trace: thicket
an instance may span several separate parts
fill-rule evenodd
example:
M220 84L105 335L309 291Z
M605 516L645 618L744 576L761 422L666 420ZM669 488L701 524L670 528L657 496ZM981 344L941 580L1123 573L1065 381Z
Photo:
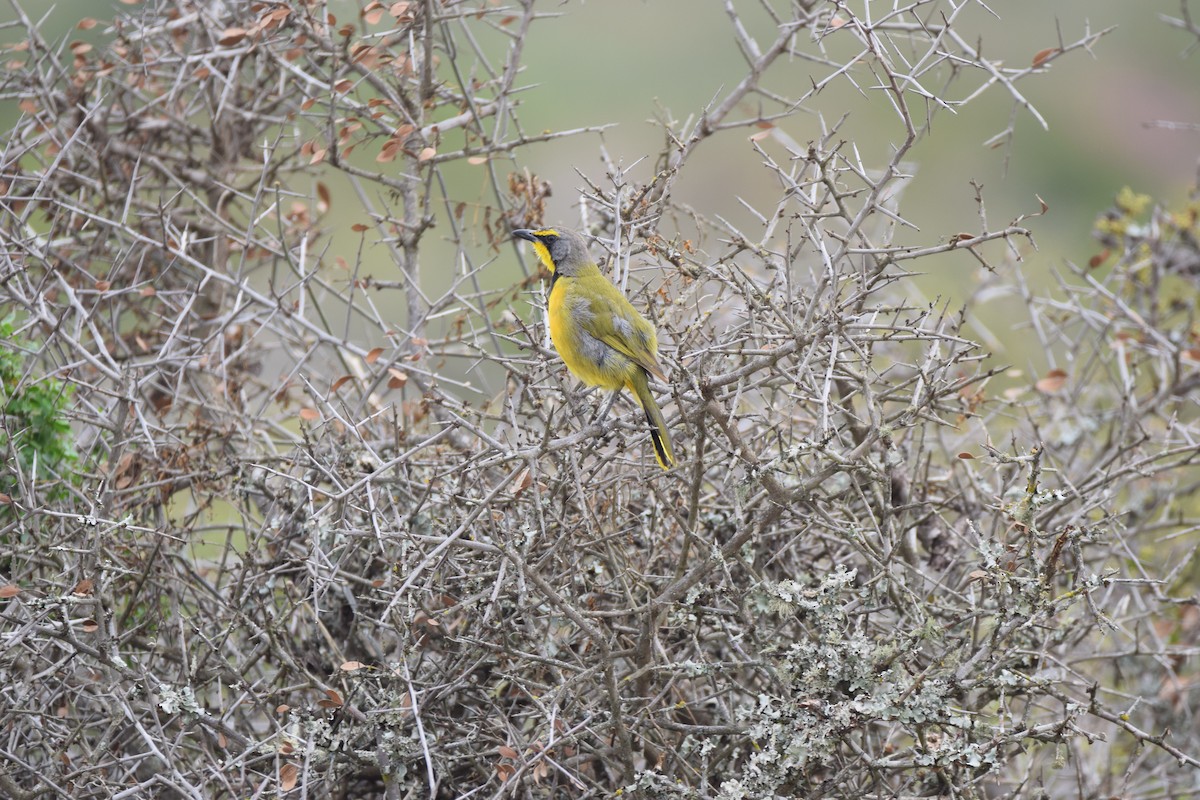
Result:
M522 48L558 3L373 2L337 20L323 3L148 1L59 44L18 8L0 97L21 110L0 151L0 379L0 548L0 795L11 797L845 797L1182 797L1200 794L1198 444L1200 201L1172 208L1125 190L1099 224L1093 263L1047 266L1030 244L1040 208L996 225L978 195L979 227L951 236L912 230L896 200L913 149L939 117L988 93L1011 97L1015 119L1038 114L1019 88L1101 38L1088 30L1022 63L987 52L961 17L977 4L918 0L867 17L833 1L727 2L731 36L747 62L744 79L680 120L663 115L663 148L653 165L586 174L581 220L544 220L548 187L533 170L542 143L566 136L591 157L604 150L588 129L534 132L519 121L520 98L543 77L522 74ZM662 474L636 408L583 391L550 349L537 307L544 284L507 232L544 223L578 223L659 330L671 385L657 387L681 463ZM681 177L732 145L754 146L777 191L744 200L756 224L739 226L673 196ZM886 159L864 164L843 119L802 142L790 124L826 86L849 81L894 111L897 135ZM963 302L920 298L910 279L946 254L967 254L980 267L979 289ZM519 285L492 290L483 270L521 257L529 272ZM1021 310L1007 330L987 330L978 308L1001 297ZM1019 337L1030 358L1012 366L978 342ZM330 248L327 234L350 218L361 245L349 255ZM1059 279L1048 289L1025 278L1028 257ZM487 187L458 190L467 168Z

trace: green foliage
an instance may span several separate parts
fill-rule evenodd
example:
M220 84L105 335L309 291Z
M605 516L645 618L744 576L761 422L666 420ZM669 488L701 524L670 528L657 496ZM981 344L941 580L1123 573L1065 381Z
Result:
M58 472L77 461L70 427L63 413L71 395L71 388L58 379L33 379L26 369L30 359L25 351L24 343L16 335L10 318L0 322L0 410L0 449L9 468L0 472L0 489L9 495L18 485L17 472L28 475L36 466L38 476Z

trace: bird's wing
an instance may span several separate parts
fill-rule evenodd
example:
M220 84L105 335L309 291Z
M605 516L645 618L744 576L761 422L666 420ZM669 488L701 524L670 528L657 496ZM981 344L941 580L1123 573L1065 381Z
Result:
M658 361L651 344L655 337L650 323L640 316L627 301L614 290L621 303L610 297L596 298L592 303L592 315L584 323L584 328L590 335L616 350L661 380L666 381L665 373Z

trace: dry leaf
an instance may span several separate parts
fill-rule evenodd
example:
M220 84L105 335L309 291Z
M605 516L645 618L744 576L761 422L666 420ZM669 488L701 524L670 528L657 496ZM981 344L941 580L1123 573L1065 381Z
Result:
M321 419L320 413L314 409L306 407L301 409L298 414L301 419L308 422L314 422Z
M376 347L369 351L365 358L366 364L374 364L383 353L384 351L384 347Z
M87 579L81 579L75 586L72 591L73 594L81 596L85 596L92 593L94 586L93 580Z
M514 497L519 495L532 484L532 476L529 468L525 466L516 478L512 491Z
M361 669L366 666L366 665L358 661L347 661L340 665L340 669L347 672L355 671Z
M388 163L394 160L401 148L401 144L399 140L393 138L386 141L382 147L380 152L375 159L377 163Z
M430 160L436 156L436 149L432 147L428 147L423 148L418 155L418 162L424 162Z
M331 393L335 393L346 383L354 378L350 375L344 375L335 380L330 389Z
M247 34L247 29L236 27L232 27L225 30L218 39L218 44L225 46L230 46L238 44L246 38Z
M1035 55L1032 62L1032 67L1037 68L1047 61L1050 57L1059 52L1059 48L1048 48L1040 51Z
M1051 394L1061 391L1066 384L1067 380L1067 373L1060 369L1052 369L1042 378L1036 382L1035 388L1044 393Z
M520 756L517 751L511 747L506 745L499 745L498 750L501 757L512 759L516 759Z
M15 584L7 584L0 587L0 599L8 599L14 597L22 591L19 586Z
M967 452L960 452L957 456L959 459L970 460L975 458L971 453Z
M292 790L297 784L299 771L298 767L293 764L287 763L280 767L279 774L280 788L286 792Z

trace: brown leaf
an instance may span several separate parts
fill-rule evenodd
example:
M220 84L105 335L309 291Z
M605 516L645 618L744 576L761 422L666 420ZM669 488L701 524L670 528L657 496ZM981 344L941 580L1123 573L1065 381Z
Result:
M98 21L95 18L85 17L78 22L76 27L81 30L90 30L98 25Z
M72 591L73 594L81 596L85 596L92 593L94 586L93 580L87 579L81 579L75 586Z
M296 787L298 779L299 770L297 766L287 762L280 767L279 774L280 788L285 792L290 791Z
M1035 55L1032 62L1032 66L1036 68L1040 66L1044 63L1052 56L1061 51L1057 48L1048 48L1040 51Z
M498 748L498 752L502 758L517 759L519 756L518 752L512 747L505 745L500 745Z
M313 422L320 420L322 415L316 410L308 407L304 407L298 413L299 417L304 421Z
M365 358L366 364L374 364L383 353L384 351L384 347L376 347L369 351Z
M351 375L344 375L335 380L330 389L331 393L335 393L346 383L354 379Z
M386 141L382 147L380 152L375 159L377 163L388 163L394 160L401 148L401 144L399 140L393 138Z
M956 456L960 459L967 460L971 460L975 458L972 453L966 452L961 452Z
M437 153L436 149L430 146L427 146L420 151L418 155L418 162L424 162L433 159Z
M0 587L0 599L8 599L13 597L20 593L21 589L18 585L9 583Z
M397 389L402 388L407 384L408 380L407 374L401 370L394 368L389 368L388 372L391 377L388 382L388 389Z
M1035 387L1038 391L1049 394L1057 393L1063 389L1067 381L1067 373L1060 369L1052 369L1042 378L1036 382Z
M84 620L81 625L82 630L87 633L91 633L97 631L99 627L95 620L89 618Z
M232 46L237 44L244 40L248 33L246 29L238 27L232 27L225 30L218 39L218 44L225 46Z
M361 662L351 660L353 661L346 661L340 665L340 669L347 672L352 672L364 668L366 665Z
M316 188L318 199L318 210L323 213L329 210L331 206L331 193L327 186L322 182L318 182Z
M485 156L473 156L466 159L470 165L481 165L487 163L489 159Z
M512 490L513 497L518 496L532 484L532 477L531 472L528 467L524 467L517 477Z
M96 290L102 292L108 292L111 288L111 282L104 280L98 280L95 284Z

